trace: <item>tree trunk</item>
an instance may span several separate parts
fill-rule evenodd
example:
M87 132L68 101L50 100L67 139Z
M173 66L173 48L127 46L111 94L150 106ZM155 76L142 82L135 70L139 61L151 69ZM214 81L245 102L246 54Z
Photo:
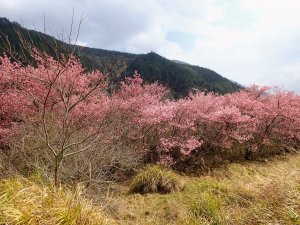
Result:
M250 150L252 149L246 148L245 152L245 156L243 157L247 160L250 160L252 156L253 152Z
M56 157L55 158L55 163L54 178L54 183L57 188L59 181L59 156L58 156Z

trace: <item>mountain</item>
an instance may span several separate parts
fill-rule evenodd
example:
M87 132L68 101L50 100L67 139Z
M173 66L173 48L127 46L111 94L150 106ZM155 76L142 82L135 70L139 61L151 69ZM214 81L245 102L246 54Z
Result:
M192 88L197 88L203 90L211 91L223 94L235 91L241 88L236 84L221 76L215 72L211 70L197 66L193 66L188 64L179 64L176 62L167 59L153 52L143 55L141 55L131 62L124 73L126 75L131 75L138 67L138 70L146 81L151 82L158 81L164 84L167 84L172 91L175 97L186 96L191 89Z
M37 31L26 29L16 22L12 22L5 18L0 18L0 53L4 51L5 45L9 42L12 49L19 53L25 54L20 46L19 38L20 34L24 39L28 40L35 46L53 56L59 58L59 52L69 52L74 50L74 54L78 56L86 70L98 69L102 72L108 72L111 76L111 82L116 82L122 79L126 76L131 76L136 71L141 74L145 82L152 82L156 81L170 88L172 93L175 98L186 96L192 88L203 90L210 91L222 94L233 92L242 88L240 85L232 81L209 69L192 65L176 60L169 60L153 52L146 54L136 54L92 48L88 47L75 46L62 41L58 40L51 36ZM54 51L55 48L59 51Z
M173 59L172 61L176 63L181 64L190 65L188 63L178 60Z

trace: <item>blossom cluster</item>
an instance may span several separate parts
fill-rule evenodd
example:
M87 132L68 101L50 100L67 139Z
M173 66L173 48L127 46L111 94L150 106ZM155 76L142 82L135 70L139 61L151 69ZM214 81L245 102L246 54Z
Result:
M102 144L112 144L109 140L121 140L143 154L155 150L158 155L158 161L171 164L177 160L172 153L177 149L184 157L205 149L229 149L239 145L255 150L260 145L272 145L276 144L291 145L298 144L300 139L300 97L292 92L284 91L278 88L262 87L254 85L234 93L224 95L195 91L184 99L174 100L167 98L167 89L158 83L144 84L140 75L136 74L132 77L126 78L121 84L120 89L108 95L107 88L106 75L102 74L97 71L86 73L78 59L72 56L66 57L62 56L60 61L36 52L35 58L37 62L37 66L24 66L19 63L13 62L6 56L0 57L0 144L5 145L13 135L19 134L19 127L31 127L31 131L41 132L40 124L44 124L42 139L49 143L53 139L53 146L57 145L66 146L70 145L78 135L83 135L83 140L92 139L92 142L102 138ZM56 129L51 132L50 125Z

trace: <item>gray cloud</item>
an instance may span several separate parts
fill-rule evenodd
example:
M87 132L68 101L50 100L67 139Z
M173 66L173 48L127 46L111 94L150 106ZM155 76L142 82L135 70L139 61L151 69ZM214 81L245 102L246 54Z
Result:
M83 12L86 16L80 31L79 44L113 50L127 51L137 53L145 53L153 50L170 59L177 59L213 69L225 76L240 83L247 85L254 83L276 85L280 85L287 89L293 90L300 93L300 49L298 42L300 35L300 2L296 0L280 0L276 1L268 0L245 0L225 1L203 0L142 0L53 0L0 0L0 15L19 22L21 17L26 27L35 28L43 32L43 18L45 12L46 18L47 32L55 36L61 35L63 32L66 37L70 27L73 5L75 10L75 26ZM193 43L189 45L185 43L189 38L173 37L169 34L181 34L185 37L193 37ZM185 46L190 46L188 52Z

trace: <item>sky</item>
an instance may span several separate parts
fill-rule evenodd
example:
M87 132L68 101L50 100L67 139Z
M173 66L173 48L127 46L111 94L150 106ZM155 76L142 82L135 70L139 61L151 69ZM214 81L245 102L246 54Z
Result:
M277 85L285 89L300 93L300 0L50 0L0 0L0 16L20 23L28 28L44 31L56 37L67 37L70 30L74 7L74 18L73 39L75 36L81 14L84 18L77 43L84 46L135 53L146 53L153 51L169 59L175 59L214 70L225 77L247 86L252 84L269 85Z

